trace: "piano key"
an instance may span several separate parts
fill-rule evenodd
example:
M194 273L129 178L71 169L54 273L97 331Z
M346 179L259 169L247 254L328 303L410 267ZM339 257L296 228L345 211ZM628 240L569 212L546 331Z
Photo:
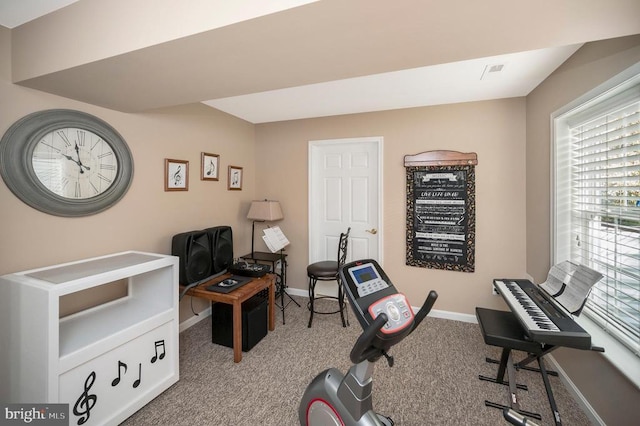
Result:
M527 280L511 280L495 279L494 285L516 316L523 327L524 331L531 340L546 344L573 347L581 349L590 349L591 343L591 336L579 326L573 319L570 314L566 313L559 307L555 305L554 301L534 284Z

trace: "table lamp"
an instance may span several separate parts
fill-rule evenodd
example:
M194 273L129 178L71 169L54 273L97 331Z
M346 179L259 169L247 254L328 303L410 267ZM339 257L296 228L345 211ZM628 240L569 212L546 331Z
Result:
M256 201L252 201L247 217L247 218L252 220L252 233L251 250L252 258L254 255L254 244L255 222L264 222L280 220L284 218L279 201L268 200L264 200Z

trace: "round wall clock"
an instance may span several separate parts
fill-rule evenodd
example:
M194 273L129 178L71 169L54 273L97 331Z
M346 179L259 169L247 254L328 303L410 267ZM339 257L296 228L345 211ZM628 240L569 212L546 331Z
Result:
M73 110L56 109L36 112L20 119L7 130L0 142L0 174L11 191L25 203L39 210L53 215L70 217L91 215L103 211L118 202L127 192L133 177L133 161L131 153L125 141L115 129L105 122L89 114Z

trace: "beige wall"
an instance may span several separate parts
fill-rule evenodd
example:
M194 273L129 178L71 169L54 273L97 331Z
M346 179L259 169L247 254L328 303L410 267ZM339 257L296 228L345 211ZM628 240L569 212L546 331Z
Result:
M288 285L300 289L307 289L306 268L308 260L308 141L369 136L384 137L383 170L383 266L395 285L408 296L414 305L420 305L430 289L434 289L440 294L435 309L474 315L474 306L503 307L501 298L491 295L491 279L500 276L522 276L525 272L525 98L510 99L381 112L257 125L256 130L256 173L260 178L256 183L256 196L280 200L285 214L281 227L290 240ZM405 266L406 205L404 155L442 149L477 153L479 161L476 171L477 214L476 269L474 273L453 272Z
M550 117L552 113L609 79L640 60L640 35L586 44L527 96L527 146L526 150L527 178L526 192L528 217L527 224L527 271L539 282L544 281L550 265L550 225L551 145L550 136L551 132Z
M89 112L109 122L125 137L133 153L135 164L134 182L128 193L115 207L96 215L83 218L58 218L34 210L17 199L2 182L0 188L0 274L131 249L169 254L171 235L183 231L224 224L233 226L235 253L246 252L250 245L250 223L245 218L250 200L257 198L280 199L286 217L280 224L291 241L289 286L306 290L306 266L308 262L307 141L381 135L384 139L383 199L384 267L398 288L416 305L434 288L441 294L434 309L471 314L475 306L505 308L501 298L489 294L492 277L532 275L537 282L543 280L549 267L549 115L558 108L640 59L640 37L588 44L525 99L520 98L266 124L255 126L199 104L135 114L124 114L10 84L10 31L0 27L0 133L29 112L51 108L70 108ZM438 149L478 152L479 164L476 169L477 214L476 273L449 272L405 266L405 190L403 156ZM579 351L558 351L556 357L607 424L623 424L627 419L616 417L622 410L633 414L638 392L596 354L581 355ZM163 191L163 158L190 160L190 191L169 193ZM222 177L219 182L200 182L200 151L221 154ZM244 191L226 191L226 166L230 164L244 167ZM191 315L187 300L181 307L181 320ZM195 303L196 312L207 305Z
M246 212L254 194L254 125L200 104L196 104L138 114L124 114L10 84L8 68L9 60L9 31L0 27L0 135L18 119L32 112L52 108L69 108L88 112L105 120L123 135L133 154L135 169L133 182L126 196L115 206L99 214L80 218L65 218L48 215L29 207L12 194L2 180L0 187L0 274L13 272L127 250L137 250L164 253L171 253L171 237L176 233L218 225L232 225L236 251L247 251L249 247L250 224L246 219ZM185 192L164 192L164 158L189 160L189 190ZM202 151L220 154L221 176L218 182L200 181L200 155ZM228 164L244 167L244 187L242 191L227 191L227 171ZM190 316L190 307L185 299L181 311L181 317ZM207 305L195 302L196 311L203 309Z
M526 195L527 199L527 271L538 282L544 281L550 264L550 148L550 114L634 64L640 61L640 36L622 38L587 44L577 52L529 95L527 99ZM554 357L605 422L611 425L631 424L637 420L637 405L640 400L640 391L615 369L601 354L564 349L554 352ZM615 397L615 405L611 400Z

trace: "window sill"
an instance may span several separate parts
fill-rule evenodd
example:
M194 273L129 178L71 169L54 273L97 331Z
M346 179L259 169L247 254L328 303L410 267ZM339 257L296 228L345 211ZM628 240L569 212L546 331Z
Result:
M603 330L600 326L585 316L582 316L578 318L574 318L578 324L584 328L591 336L593 345L605 348L605 351L602 355L606 358L625 376L640 389L640 359L629 349Z

